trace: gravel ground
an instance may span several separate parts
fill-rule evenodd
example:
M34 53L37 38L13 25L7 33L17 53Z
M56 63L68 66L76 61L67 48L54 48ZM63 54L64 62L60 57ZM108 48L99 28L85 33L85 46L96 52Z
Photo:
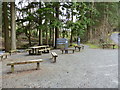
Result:
M36 55L30 56L26 53L21 53L13 55L8 57L8 59L3 60L2 68L3 72L2 77L2 87L5 88L118 88L118 50L116 49L91 49L85 47L85 49L80 52L76 52L73 54L61 54L61 51L59 50L54 50L59 56L56 63L51 63L50 57L51 59L51 54ZM8 65L7 67L6 64L12 61L18 61L35 59L39 59L42 58L44 62L41 63L41 69L39 70L35 70L36 66L36 64L16 65L15 68L15 73L10 73L11 69Z

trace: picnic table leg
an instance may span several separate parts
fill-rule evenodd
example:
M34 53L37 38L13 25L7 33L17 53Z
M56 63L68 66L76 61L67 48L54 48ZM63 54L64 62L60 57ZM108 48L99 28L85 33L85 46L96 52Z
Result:
M75 45L75 49L76 51L76 47Z
M37 55L37 49L35 49L35 55Z
M116 45L113 45L113 49L115 49L114 46Z
M1 61L3 58L3 56L1 56Z
M4 57L7 58L7 55Z
M103 44L103 48L104 50L104 46Z
M42 51L40 51L40 55L42 55Z
M53 63L57 62L56 61L56 57L54 57L54 59Z
M68 50L65 50L65 53L68 54Z
M32 47L32 54L34 54L34 49Z
M37 71L39 68L39 61L37 64Z
M10 51L10 57L12 53Z
M62 53L63 55L63 51L62 49Z
M73 52L74 54L74 49Z
M84 46L82 46L82 49L84 49Z
M31 55L31 50L29 50L29 55Z
M11 71L13 74L14 70L14 65L11 65Z

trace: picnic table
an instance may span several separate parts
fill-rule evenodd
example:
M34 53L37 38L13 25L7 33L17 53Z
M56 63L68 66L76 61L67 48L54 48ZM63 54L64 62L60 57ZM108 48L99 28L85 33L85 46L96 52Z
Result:
M41 52L45 52L47 49L49 51L50 50L49 45L43 45L41 46L34 46L29 48L29 54L38 55L36 54L41 54Z
M68 54L68 51L72 51L73 54L75 50L73 49L59 49L62 51L62 55L65 51L65 54Z
M74 46L76 51L76 48L78 48L80 52L81 47L83 50L84 48L84 46L82 45L76 45Z
M105 43L103 44L102 45L103 49L106 47L107 48L111 46L112 46L114 50L115 48L115 44Z

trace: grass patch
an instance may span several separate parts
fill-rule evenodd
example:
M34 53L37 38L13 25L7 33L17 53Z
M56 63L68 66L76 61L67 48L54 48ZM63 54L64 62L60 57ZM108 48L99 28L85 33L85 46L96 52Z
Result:
M87 43L86 46L87 44L90 48L95 49L100 48L100 46L98 45Z
M68 47L70 47L70 48L75 46L76 45L78 44L72 43L72 45Z

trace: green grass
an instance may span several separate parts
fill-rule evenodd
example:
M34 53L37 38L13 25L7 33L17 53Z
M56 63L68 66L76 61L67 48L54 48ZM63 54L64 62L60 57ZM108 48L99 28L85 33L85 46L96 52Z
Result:
M90 48L95 49L100 48L100 46L98 45L87 43L86 46L87 44Z
M95 49L102 48L102 46L101 45L97 45L88 43L85 45L88 45L90 48ZM117 49L118 49L118 45L115 45L115 47L113 48ZM108 47L112 49L113 47L113 46Z
M76 45L78 44L72 43L72 45L68 47L70 47L70 48L75 46Z

